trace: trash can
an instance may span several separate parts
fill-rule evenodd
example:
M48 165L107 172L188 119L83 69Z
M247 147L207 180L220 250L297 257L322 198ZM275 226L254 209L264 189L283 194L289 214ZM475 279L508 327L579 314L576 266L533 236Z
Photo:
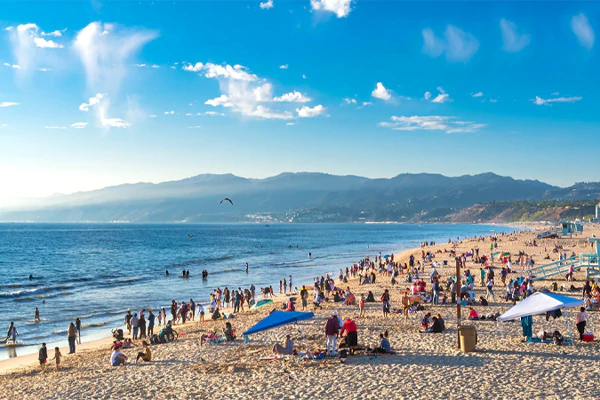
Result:
M459 329L460 344L460 348L462 352L472 352L476 350L477 335L475 325L461 325Z

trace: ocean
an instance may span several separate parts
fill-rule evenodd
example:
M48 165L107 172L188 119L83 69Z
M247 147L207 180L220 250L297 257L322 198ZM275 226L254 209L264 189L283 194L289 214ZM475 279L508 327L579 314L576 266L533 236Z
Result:
M396 252L417 246L424 241L445 242L452 239L515 231L506 227L483 225L326 224L71 224L15 224L0 224L0 341L4 339L10 321L14 321L19 333L19 346L0 347L0 360L35 352L39 343L46 342L50 347L66 345L66 328L78 316L82 322L82 338L84 342L110 336L110 330L122 326L126 310L167 306L171 300L205 302L213 289L247 287L252 283L258 289L271 285L278 292L280 279L292 276L294 285L311 284L314 277L332 273L336 276L339 270L365 257ZM34 322L34 308L39 307L41 321ZM182 269L191 271L189 280L181 277ZM208 280L201 280L201 270L208 270ZM245 263L249 263L249 273L245 273Z

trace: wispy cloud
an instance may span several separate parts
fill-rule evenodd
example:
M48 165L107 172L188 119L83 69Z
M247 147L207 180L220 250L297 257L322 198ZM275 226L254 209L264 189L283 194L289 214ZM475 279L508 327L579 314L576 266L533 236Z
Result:
M86 122L76 122L72 124L71 123L71 128L80 129L86 128L88 125L88 123Z
M52 59L52 55L45 50L50 49L59 49L64 47L64 45L48 39L44 39L41 35L39 26L34 23L20 24L16 28L6 29L9 31L14 55L18 65L24 70L33 70L42 62ZM28 72L19 72L19 74L25 74Z
M22 69L22 67L20 65L7 63L5 63L7 62L3 63L3 66L15 69Z
M469 121L464 121L452 116L393 116L390 118L391 122L380 122L379 126L393 129L399 131L443 131L449 134L454 133L468 133L475 132L487 125Z
M66 126L45 126L44 129L57 130L61 130L66 129Z
M500 21L500 26L502 34L503 44L503 48L505 52L518 52L527 46L530 42L530 38L529 34L519 33L517 27L515 23L502 18Z
M318 105L312 108L311 108L307 106L303 106L303 107L295 110L300 118L310 118L318 116L323 114L326 110L322 105Z
M392 96L391 97L391 92L387 89L386 89L382 83L383 82L379 82L376 84L376 88L372 91L371 95L376 98L384 100L390 100Z
M594 45L595 41L595 35L594 31L589 22L587 17L582 12L580 14L573 16L571 20L571 28L573 32L576 36L582 46L590 50Z
M423 29L422 34L424 43L423 46L423 52L433 57L438 57L444 54L447 60L451 62L466 62L478 51L479 43L477 39L472 35L452 25L448 25L444 33L444 37L437 37L432 29Z
M16 102L15 102L0 102L0 108L6 108L16 106L20 104Z
M265 2L261 2L259 5L261 9L270 9L274 7L273 0L269 0Z
M572 103L577 102L582 100L582 97L577 96L575 97L557 97L549 99L545 99L541 98L537 95L534 100L531 100L537 105L550 105L553 103Z
M357 104L357 100L352 98L343 98L343 101L347 104Z
M483 93L481 92L476 92L478 93L473 93L472 96L474 98L478 98L483 97Z
M319 11L331 12L335 14L338 18L342 18L348 16L351 11L351 7L352 0L311 0L310 2L312 10Z
M281 65L280 64L279 69L288 69L289 67L289 65L287 64L283 64L285 65Z
M62 30L57 30L50 32L41 32L41 36L61 37L62 35L67 29L66 28Z
M94 93L110 93L113 98L117 97L122 83L126 76L133 57L144 45L158 37L157 32L140 28L131 29L110 23L92 22L77 33L73 46L74 51L79 57L85 69L88 90ZM110 104L108 98L104 97L96 109L96 114L101 126L108 127L126 128L132 125L124 119L108 117ZM140 114L133 112L129 108L130 114ZM128 109L132 104L128 102Z

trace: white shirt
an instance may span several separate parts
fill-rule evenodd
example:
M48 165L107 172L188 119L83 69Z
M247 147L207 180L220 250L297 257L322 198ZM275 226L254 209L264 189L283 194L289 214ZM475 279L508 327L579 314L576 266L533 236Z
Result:
M119 358L121 358L117 356L121 356L124 354L119 351L116 351L115 349L111 355L111 365L113 365L114 366Z

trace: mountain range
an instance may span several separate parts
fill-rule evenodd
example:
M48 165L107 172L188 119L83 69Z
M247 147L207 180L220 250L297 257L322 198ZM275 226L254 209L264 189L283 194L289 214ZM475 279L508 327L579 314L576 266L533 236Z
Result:
M203 174L180 180L157 183L125 184L87 192L80 192L69 195L55 195L27 207L0 210L0 221L61 222L74 222L93 221L98 222L121 221L146 223L181 222L358 222L396 221L401 222L426 221L451 221L450 216L477 204L522 201L530 202L545 201L591 201L600 198L600 182L579 183L564 189L535 180L519 180L490 173L452 177L436 174L401 174L389 179L371 179L358 176L339 176L322 173L283 173L266 179L250 179L228 174ZM233 204L219 202L224 196L232 199Z

